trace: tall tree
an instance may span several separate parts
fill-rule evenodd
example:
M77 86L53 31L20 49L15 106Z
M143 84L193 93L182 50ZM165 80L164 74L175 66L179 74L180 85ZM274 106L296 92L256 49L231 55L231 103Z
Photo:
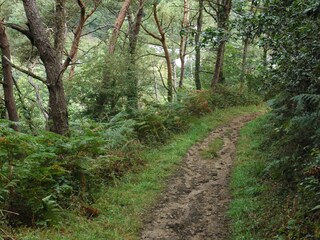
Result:
M254 20L257 15L258 6L259 0L251 0L250 7L249 11L245 12L241 17L239 22L240 26L239 32L240 31L242 35L243 46L242 61L241 67L240 84L240 93L244 92L243 91L247 73L247 61L250 45L253 42L257 32L257 28Z
M115 23L114 26L113 30L112 35L109 42L109 53L112 54L114 53L116 44L119 36L120 30L122 26L128 11L131 1L132 0L125 0L119 13Z
M8 115L9 120L13 122L18 122L19 118L17 109L14 96L14 91L13 85L14 87L14 82L12 72L12 68L10 62L11 57L9 41L8 40L3 21L1 19L0 21L0 46L2 54L2 63L3 81L4 97L5 105ZM19 130L18 125L14 124L13 123L12 128L17 131Z
M183 17L181 23L180 42L179 54L181 65L180 78L179 83L179 87L182 87L183 85L184 78L185 72L185 62L187 47L188 35L185 33L187 33L186 29L189 25L189 4L188 0L184 0L183 15Z
M137 47L138 37L140 31L142 20L144 13L144 0L139 0L138 5L138 9L135 15L135 16L134 20L130 14L128 15L129 27L129 46L130 62L128 70L128 82L129 80L128 89L128 95L127 93L128 100L128 104L130 108L138 108L138 81L134 68L135 68L136 60L136 51Z
M56 0L56 11L57 19L55 27L55 33L54 46L52 46L45 27L35 2L35 0L23 0L23 4L28 21L30 32L32 36L34 45L35 45L39 52L40 57L45 67L46 75L46 82L49 92L49 130L59 134L66 135L69 133L67 104L62 79L63 73L64 71L62 63L62 51L65 39L63 33L65 33L65 22L63 22L65 18L65 0Z
M102 0L94 0L94 8L90 13L86 14L86 6L82 0L76 0L80 10L80 20L76 28L71 48L65 61L63 63L63 59L65 48L66 20L66 0L55 0L55 13L54 36L54 43L52 44L48 35L48 32L38 10L35 0L23 0L23 5L28 21L28 30L16 24L9 24L7 25L25 35L38 50L40 58L45 68L46 76L46 80L28 71L20 68L11 63L12 66L25 73L45 83L48 89L49 94L48 115L48 129L53 132L63 135L69 135L68 113L65 93L63 83L63 76L68 67L75 61L77 54L83 28L86 21L95 11Z
M215 20L217 24L218 30L222 33L218 40L218 45L215 64L214 73L212 80L211 86L214 88L216 86L223 76L223 67L225 51L226 41L227 43L227 37L229 30L229 18L231 10L232 4L232 0L207 0L208 8L206 8L206 12L212 16Z
M155 23L159 33L159 35L156 34L148 30L142 25L143 29L152 37L160 42L163 49L167 67L167 87L166 85L167 91L167 98L169 102L173 102L173 90L174 92L173 85L173 72L170 54L169 49L167 43L166 32L164 29L168 29L173 19L170 21L169 25L165 28L162 26L162 22L159 18L158 13L157 7L158 9L158 3L156 0L153 5L153 15Z
M196 51L195 58L195 82L196 88L197 90L201 90L200 70L201 66L201 45L200 38L202 30L203 21L204 1L205 0L199 0L198 14L197 21L197 27L195 35L195 53Z

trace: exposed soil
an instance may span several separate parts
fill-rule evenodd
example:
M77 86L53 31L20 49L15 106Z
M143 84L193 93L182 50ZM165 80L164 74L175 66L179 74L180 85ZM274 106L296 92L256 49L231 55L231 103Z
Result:
M218 128L211 132L208 137L191 147L177 171L168 181L167 187L159 199L157 203L151 210L149 215L145 217L144 226L141 232L141 239L146 239L151 240L155 239L178 240L223 240L228 239L229 233L229 221L226 212L228 209L231 197L229 190L229 183L232 164L236 151L236 143L238 138L239 130L244 124L257 116L256 114L252 114L235 118L229 125ZM206 150L211 142L217 138L221 138L224 142L223 148L218 153L218 157L211 159L206 159L202 156L201 152Z

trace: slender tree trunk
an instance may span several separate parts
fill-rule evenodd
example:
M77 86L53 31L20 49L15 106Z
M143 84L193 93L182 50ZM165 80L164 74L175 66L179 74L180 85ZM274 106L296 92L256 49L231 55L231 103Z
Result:
M128 96L127 94L129 108L133 108L137 109L138 107L138 80L135 72L136 56L136 51L139 32L140 32L141 24L144 12L143 10L144 6L144 0L139 0L139 4L137 14L136 12L135 20L133 21L129 19L129 46L130 62L128 70L128 79L129 83Z
M170 54L167 45L165 37L162 42L163 50L164 48L166 62L167 68L167 83L168 93L167 91L168 97L168 102L172 102L173 100L173 75L171 62L170 58Z
M154 3L153 6L153 13L154 19L156 23L157 28L160 35L160 36L157 35L149 31L144 27L142 26L147 33L155 39L156 39L161 42L161 45L164 51L165 58L167 67L167 87L166 85L167 93L167 98L169 102L173 102L173 74L172 67L169 50L168 47L166 40L166 33L162 27L158 16L157 9L158 3Z
M218 51L217 51L215 67L214 75L211 88L212 87L214 88L218 83L221 80L222 76L224 59L225 47L226 42L223 42L219 44Z
M195 82L196 88L197 90L201 90L202 87L201 86L200 74L201 64L201 53L200 38L202 30L203 20L204 1L203 0L199 0L199 7L198 12L199 10L197 21L197 30L195 36L195 49L196 53L195 62Z
M11 64L7 61L9 60L10 62L11 56L9 42L6 34L4 25L2 21L0 19L0 44L2 55L2 60L3 78L4 82L3 84L5 105L8 113L9 120L13 122L18 122L19 120L18 112L16 106L13 89L14 84ZM14 124L10 126L15 130L17 131L19 130L18 125Z
M268 47L269 46L265 45L263 47L263 65L266 69L267 67L268 63L267 59L268 61L267 57L268 59Z
M229 30L229 18L232 5L232 0L222 0L218 6L217 5L218 10L217 14L218 28L222 29L226 34ZM225 38L221 40L219 44L217 53L215 66L214 73L211 86L213 88L220 82L223 75L223 67L225 51L226 41L225 36L222 37Z
M179 85L180 89L183 85L185 72L185 61L187 46L188 37L187 34L181 34L180 39L180 44L179 55L181 63L181 67L180 76ZM184 0L184 9L183 18L181 23L181 27L182 29L186 29L189 25L189 5L188 0Z
M34 44L37 48L39 52L40 57L44 65L46 73L47 79L47 85L49 92L49 130L56 133L63 135L69 135L68 115L67 106L62 79L63 73L65 69L63 68L61 58L62 54L58 52L54 47L52 47L45 28L34 0L23 0L23 3L26 14L30 28L31 33L34 39ZM63 39L58 38L58 42L63 42ZM59 45L57 42L57 46Z
M167 96L168 102L172 102L173 100L173 75L172 68L171 59L168 47L166 40L166 34L162 28L158 17L157 10L157 4L154 4L153 7L153 12L155 21L159 32L161 37L159 39L162 45L164 51L167 68Z
M66 20L65 1L67 0L55 0L55 22L54 47L56 51L57 56L62 62L63 57L66 35Z
M36 101L39 109L41 112L45 120L46 129L48 126L48 113L43 103L42 98L40 93L38 84L34 82L33 78L30 76L28 76L28 81L33 88L35 92ZM33 72L33 68L34 68L36 64L35 63L37 62L33 61L35 62L31 62L28 68L29 72Z
M120 31L121 28L126 16L129 6L130 6L131 0L125 0L119 13L115 23L111 38L110 37L109 48L109 53L112 54L114 53L116 44L117 42Z
M241 72L240 79L240 93L243 93L245 81L246 76L247 62L247 58L249 47L249 38L246 37L244 41L243 53L242 58Z

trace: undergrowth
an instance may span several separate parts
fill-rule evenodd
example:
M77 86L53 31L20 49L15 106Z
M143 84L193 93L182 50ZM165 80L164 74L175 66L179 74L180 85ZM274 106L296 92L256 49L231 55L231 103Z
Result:
M194 118L190 123L190 129L186 132L174 135L167 143L156 148L145 149L140 155L144 162L142 170L129 172L120 179L115 179L112 185L106 186L99 191L99 197L92 206L96 209L99 209L99 216L91 220L86 219L75 212L68 212L64 221L59 224L54 228L38 229L31 229L29 228L21 229L17 235L26 240L52 239L67 240L77 239L86 240L93 239L102 240L106 239L121 240L139 239L139 231L142 226L142 217L156 199L158 195L165 185L167 177L173 173L188 149L197 141L203 138L213 129L226 124L236 116L258 111L260 111L261 107L250 106L252 107L242 107L232 108L225 110L217 110L210 114L200 119Z
M146 149L153 149L168 143L175 134L188 131L190 127L198 129L193 123L200 117L218 109L236 105L237 102L230 102L224 95L232 94L232 91L221 87L215 94L209 91L195 92L178 102L161 106L154 106L130 112L122 112L116 115L107 123L99 123L87 120L73 122L71 127L72 131L72 136L68 138L48 132L41 132L35 136L28 134L14 132L8 126L7 122L0 122L0 229L7 229L19 227L41 227L56 226L62 223L70 212L77 211L79 219L91 220L99 216L104 206L99 207L95 206L101 197L101 191L110 185L117 184L118 180L129 172L135 172L149 164L141 153ZM258 99L239 95L239 104L245 104L259 103ZM172 156L164 154L169 160ZM178 153L183 154L185 149Z
M232 186L233 198L230 211L229 213L232 219L232 223L233 239L304 239L308 239L312 240L320 238L319 192L319 179L316 172L303 171L303 165L295 169L296 173L292 172L287 172L283 167L287 164L289 159L281 160L279 153L284 151L283 147L279 149L276 139L272 139L273 143L272 145L270 135L273 131L270 124L270 114L252 122L241 130L241 137L239 141L237 161L232 176ZM279 168L279 160L284 165ZM309 165L312 161L309 158ZM289 164L288 169L292 168Z

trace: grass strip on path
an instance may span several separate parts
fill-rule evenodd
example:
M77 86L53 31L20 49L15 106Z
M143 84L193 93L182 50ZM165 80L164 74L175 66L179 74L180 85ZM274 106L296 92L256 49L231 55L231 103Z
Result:
M165 186L165 181L174 171L179 164L189 148L198 141L206 137L209 132L216 128L227 124L235 117L259 111L264 111L264 107L248 106L250 107L238 107L221 110L217 110L202 118L193 120L190 130L184 133L176 135L166 144L156 149L150 149L142 153L142 158L146 163L142 170L137 173L129 173L116 182L111 186L106 186L105 190L102 195L95 204L95 207L101 211L99 217L92 220L88 220L75 214L66 214L65 222L53 229L36 230L24 229L20 235L20 239L29 240L57 239L62 240L130 240L139 239L139 230L142 224L142 218Z
M260 228L267 226L262 226L260 216L265 206L263 202L261 202L261 194L265 194L267 191L267 186L261 181L261 177L265 168L265 159L259 148L263 139L259 130L264 123L264 116L262 116L249 123L243 128L240 131L240 139L238 140L237 151L237 156L231 178L232 198L231 206L229 213L232 223L232 237L229 239L240 240L250 240L263 239L260 235Z

